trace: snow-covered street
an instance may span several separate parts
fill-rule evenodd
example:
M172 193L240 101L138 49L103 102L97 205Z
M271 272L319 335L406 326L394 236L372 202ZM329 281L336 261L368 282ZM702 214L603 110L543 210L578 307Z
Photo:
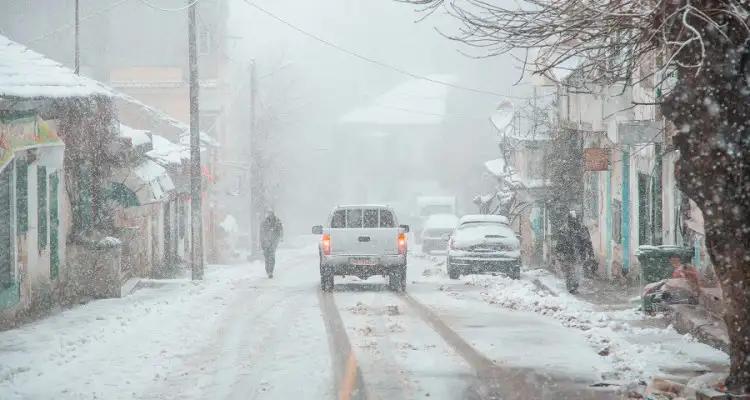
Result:
M320 293L316 250L311 236L298 248L280 248L274 280L266 278L261 262L208 267L205 281L195 283L188 280L142 281L139 289L125 298L94 301L13 330L0 333L0 399L315 399L344 398L392 399L525 398L622 398L627 387L654 375L722 369L728 361L726 355L668 329L649 327L648 322L631 310L602 310L556 289L557 279L543 271L526 271L519 282L501 276L473 275L454 281L447 279L440 257L410 254L406 295L387 291L384 279L337 278L333 294ZM542 282L555 293L543 291L533 280Z

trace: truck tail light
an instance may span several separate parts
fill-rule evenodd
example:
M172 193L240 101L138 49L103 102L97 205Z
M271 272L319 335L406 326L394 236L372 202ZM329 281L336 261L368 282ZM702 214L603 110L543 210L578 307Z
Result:
M324 255L330 255L331 253L331 241L330 234L323 234L321 243L322 245L322 251Z
M398 250L399 254L404 255L406 254L407 250L407 240L406 233L403 232L398 234Z

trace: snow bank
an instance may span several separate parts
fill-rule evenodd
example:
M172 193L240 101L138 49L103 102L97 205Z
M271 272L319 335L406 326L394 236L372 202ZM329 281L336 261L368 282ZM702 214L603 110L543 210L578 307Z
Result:
M513 280L503 276L470 275L464 278L468 284L480 287L482 298L489 303L513 310L529 311L554 318L567 327L580 330L591 345L601 350L600 354L612 363L615 373L611 376L605 376L604 379L630 383L674 370L694 369L707 370L712 365L726 365L729 361L727 355L710 347L697 342L691 337L678 334L673 328L647 327L649 319L636 310L602 311L564 291L559 280L543 269L526 272L523 280ZM552 287L556 292L550 292L544 287ZM533 280L537 280L545 285L535 284Z

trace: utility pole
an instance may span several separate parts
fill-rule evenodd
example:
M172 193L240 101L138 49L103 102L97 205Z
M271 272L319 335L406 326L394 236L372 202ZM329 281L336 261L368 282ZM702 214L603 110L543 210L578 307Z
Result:
M75 0L75 46L74 73L79 76L80 68L80 30L79 7L79 0Z
M201 178L199 111L199 86L198 63L196 43L196 11L197 3L193 0L187 0L190 5L188 9L189 80L190 110L190 177L191 199L191 273L193 281L203 279L204 268L203 259L202 236Z
M258 153L258 146L256 121L257 97L257 72L256 63L253 58L250 62L250 108L249 112L250 120L249 124L250 132L249 136L250 174L250 194L251 230L252 245L251 252L252 256L255 260L260 257L260 242L259 233L262 215L261 204L261 190L262 175L260 171L260 167Z

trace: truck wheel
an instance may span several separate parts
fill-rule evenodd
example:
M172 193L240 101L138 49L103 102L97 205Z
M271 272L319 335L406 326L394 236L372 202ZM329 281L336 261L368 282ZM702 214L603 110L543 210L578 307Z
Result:
M455 280L459 279L460 275L459 271L453 268L449 265L447 269L448 271L449 278Z
M332 271L321 268L320 274L321 286L321 290L325 292L332 292L334 287L334 276Z
M388 286L391 291L401 292L405 290L406 282L406 267L400 267L393 270L389 273L389 277Z

